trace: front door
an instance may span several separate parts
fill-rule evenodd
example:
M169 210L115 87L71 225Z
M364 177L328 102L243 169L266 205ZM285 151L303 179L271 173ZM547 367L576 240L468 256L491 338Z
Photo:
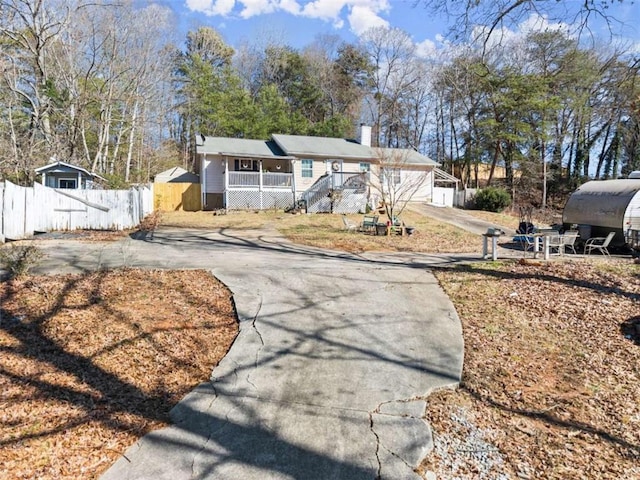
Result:
M332 184L333 188L341 187L344 181L343 178L343 161L340 159L335 159L333 160L329 160L327 161L332 177Z

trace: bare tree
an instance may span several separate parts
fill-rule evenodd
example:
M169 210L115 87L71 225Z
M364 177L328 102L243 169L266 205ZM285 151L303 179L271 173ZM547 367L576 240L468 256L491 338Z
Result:
M167 43L171 38L170 10L153 4L137 9L132 2L114 3L101 0L89 2L85 0L0 0L0 37L3 47L0 53L1 72L0 107L6 120L0 128L3 142L25 177L31 177L35 165L53 156L82 165L93 171L122 175L128 182L134 157L141 158L144 146L159 147L163 140L151 141L157 134L150 135L156 128L156 118L167 118L160 110L167 106L165 85L169 83L172 64Z
M365 32L361 39L363 48L367 53L372 66L371 83L372 91L366 100L373 129L372 137L374 146L398 147L397 132L400 112L399 107L399 99L414 83L420 81L417 74L415 49L412 41L408 34L401 29L381 27L375 27Z
M27 163L25 173L30 172L32 165L43 152L44 148L50 148L56 143L51 123L51 117L54 99L53 79L49 68L50 64L49 56L60 35L68 26L72 13L82 6L82 3L73 2L34 0L2 0L0 4L0 37L3 47L0 53L6 66L3 70L4 86L10 91L14 101L9 101L8 107L12 142L14 155L21 155L21 161ZM17 132L15 122L23 113L26 105L30 118L24 134Z
M615 6L621 4L624 0L583 0L578 2L568 1L542 0L414 0L415 5L422 5L434 13L444 15L455 21L450 32L454 38L469 38L480 24L487 27L482 30L482 37L478 39L486 44L488 38L504 29L512 27L532 15L538 15L546 18L551 22L561 22L571 26L571 33L577 35L586 34L594 38L591 27L596 19L602 20L607 24L612 35L624 25L615 15Z
M373 198L384 210L389 221L393 223L402 213L407 205L421 189L428 185L432 172L423 166L418 166L411 163L411 158L415 151L408 149L375 148L376 162L372 167L369 182Z

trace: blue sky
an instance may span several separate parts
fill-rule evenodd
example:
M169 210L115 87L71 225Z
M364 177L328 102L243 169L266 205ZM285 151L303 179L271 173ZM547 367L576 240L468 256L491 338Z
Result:
M429 50L439 46L448 29L448 20L443 16L434 16L422 6L420 0L155 0L155 2L171 8L177 16L180 34L203 25L212 26L222 34L226 42L232 46L237 46L242 42L259 43L266 35L297 48L309 45L318 34L336 34L348 41L353 41L369 27L382 25L401 28L411 35L415 43ZM640 2L625 0L620 4L615 4L608 9L609 13L623 23L614 25L613 30L623 41L640 43L640 31L636 25L640 24ZM605 39L610 35L603 22L596 18L590 25L595 34ZM558 4L564 9L570 9L581 4L583 0L566 0Z

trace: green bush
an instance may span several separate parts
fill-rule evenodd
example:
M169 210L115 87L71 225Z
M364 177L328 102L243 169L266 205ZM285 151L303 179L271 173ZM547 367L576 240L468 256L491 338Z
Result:
M33 245L18 245L12 244L10 247L6 246L0 249L0 264L8 273L11 278L15 278L23 276L29 272L30 268L37 264L44 255L42 251L37 247Z
M505 190L501 188L491 187L487 187L487 188L480 190L475 197L475 207L480 210L495 212L500 212L512 203L509 193Z

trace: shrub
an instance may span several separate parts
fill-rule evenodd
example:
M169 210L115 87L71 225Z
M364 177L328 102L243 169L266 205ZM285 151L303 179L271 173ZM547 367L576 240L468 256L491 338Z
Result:
M10 278L16 278L26 275L33 266L37 264L44 255L42 251L37 247L33 245L16 245L14 244L9 247L0 248L0 264L9 274Z
M487 187L487 188L480 190L474 198L476 209L494 212L500 212L512 203L509 193L505 190L501 188Z

